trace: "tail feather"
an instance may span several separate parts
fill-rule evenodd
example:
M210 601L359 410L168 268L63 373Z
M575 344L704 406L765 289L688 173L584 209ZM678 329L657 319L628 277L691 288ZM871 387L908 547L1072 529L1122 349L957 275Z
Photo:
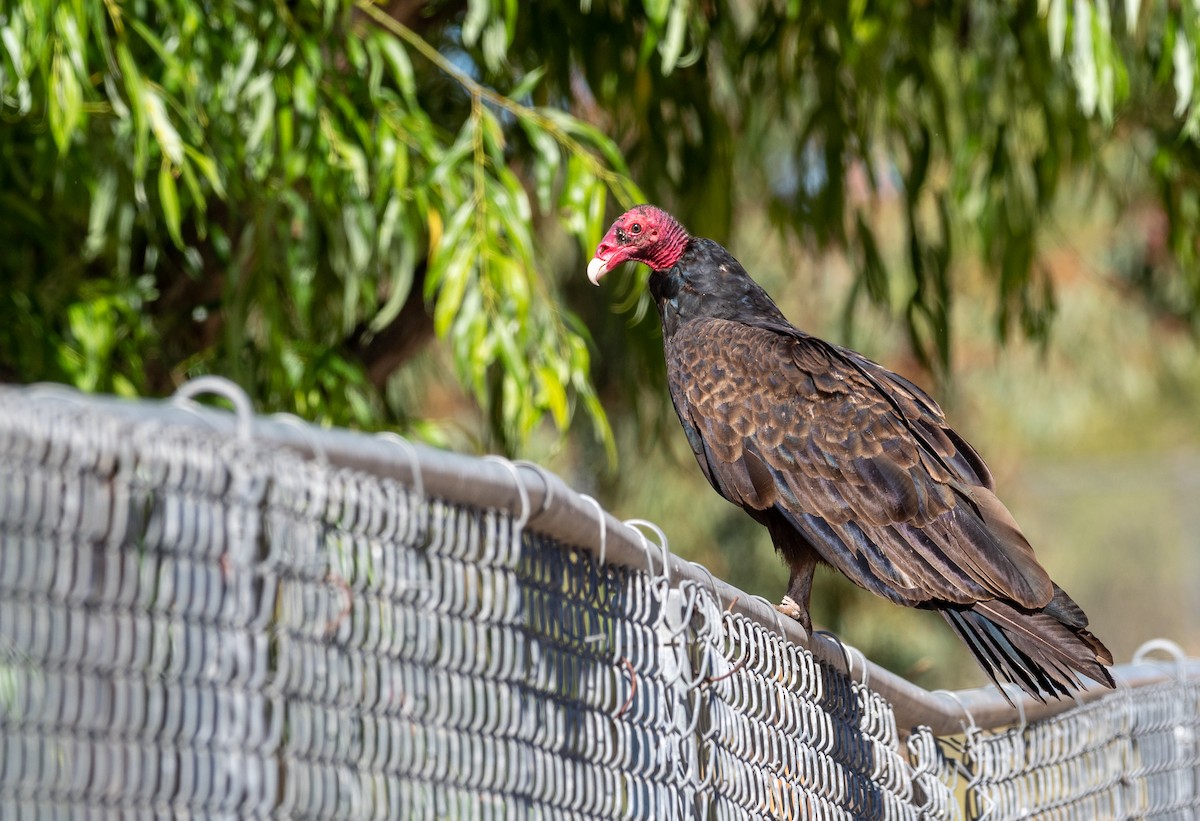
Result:
M1040 680L1037 667L1028 657L1013 646L1004 633L989 622L968 610L942 610L942 614L967 645L979 664L995 683L1012 682L1041 699L1039 693L1048 686L1047 682Z
M1029 609L1001 600L982 601L968 607L948 607L941 610L942 615L967 645L985 672L995 683L1013 682L1036 699L1069 697L1072 691L1085 688L1080 676L1087 677L1109 687L1115 686L1106 666L1112 663L1111 653L1096 637L1086 630L1087 620L1082 610L1056 585L1053 600L1045 608Z

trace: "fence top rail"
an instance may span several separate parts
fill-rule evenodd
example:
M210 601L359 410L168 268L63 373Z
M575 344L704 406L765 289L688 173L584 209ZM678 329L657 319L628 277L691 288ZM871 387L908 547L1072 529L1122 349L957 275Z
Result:
M954 735L973 727L982 730L1041 720L1114 692L1097 684L1077 694L1077 699L1040 702L1022 693L1014 707L995 686L955 691L928 691L871 662L860 651L822 634L808 636L798 623L779 614L766 598L750 595L714 577L706 568L673 555L653 524L634 519L624 523L541 466L494 457L473 457L412 443L392 434L372 434L319 427L288 416L252 416L245 395L229 382L206 376L198 391L194 379L186 396L213 390L227 396L238 410L236 414L197 404L185 396L166 400L134 400L84 394L61 385L0 386L0 416L7 404L46 403L142 423L149 421L203 429L273 447L283 447L336 468L359 470L414 486L430 498L507 511L544 535L601 555L609 562L644 569L656 576L667 575L673 586L686 579L710 588L724 606L808 649L821 660L847 669L852 679L863 683L891 703L900 730L926 725L937 735ZM1146 661L1140 655L1134 662L1111 669L1119 690L1200 677L1200 661L1177 656L1169 661ZM1170 642L1149 642L1147 648L1173 650Z

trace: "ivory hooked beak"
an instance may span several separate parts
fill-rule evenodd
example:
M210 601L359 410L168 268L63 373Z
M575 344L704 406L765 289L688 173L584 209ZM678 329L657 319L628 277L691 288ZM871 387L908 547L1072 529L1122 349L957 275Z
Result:
M594 285L599 285L599 279L609 271L607 261L599 257L595 257L589 263L587 267L587 276L590 282Z

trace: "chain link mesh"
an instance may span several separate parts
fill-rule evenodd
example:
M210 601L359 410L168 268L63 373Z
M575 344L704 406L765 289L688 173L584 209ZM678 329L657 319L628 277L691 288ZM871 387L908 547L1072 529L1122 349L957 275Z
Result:
M482 819L952 819L962 816L958 771L968 773L968 807L992 819L1048 807L1052 817L1087 817L1080 808L1120 808L1138 815L1195 809L1197 687L1168 688L1117 701L1124 711L1114 720L1110 699L1016 733L975 733L957 750L920 728L902 742L891 706L878 694L720 601L710 586L598 561L594 554L523 527L507 512L427 496L395 481L210 430L203 421L132 419L91 405L12 390L0 392L0 817Z
M1147 818L1190 820L1200 816L1200 682L1182 681L1122 692L1025 727L1017 726L1002 732L969 732L963 751L964 766L973 774L967 794L969 817L992 820L1036 818L1055 819Z

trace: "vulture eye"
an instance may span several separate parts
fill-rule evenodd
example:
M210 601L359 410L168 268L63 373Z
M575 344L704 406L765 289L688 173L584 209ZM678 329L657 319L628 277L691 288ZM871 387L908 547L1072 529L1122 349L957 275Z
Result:
M629 229L631 234L636 235L640 234L642 231L642 227L640 223L632 223Z

